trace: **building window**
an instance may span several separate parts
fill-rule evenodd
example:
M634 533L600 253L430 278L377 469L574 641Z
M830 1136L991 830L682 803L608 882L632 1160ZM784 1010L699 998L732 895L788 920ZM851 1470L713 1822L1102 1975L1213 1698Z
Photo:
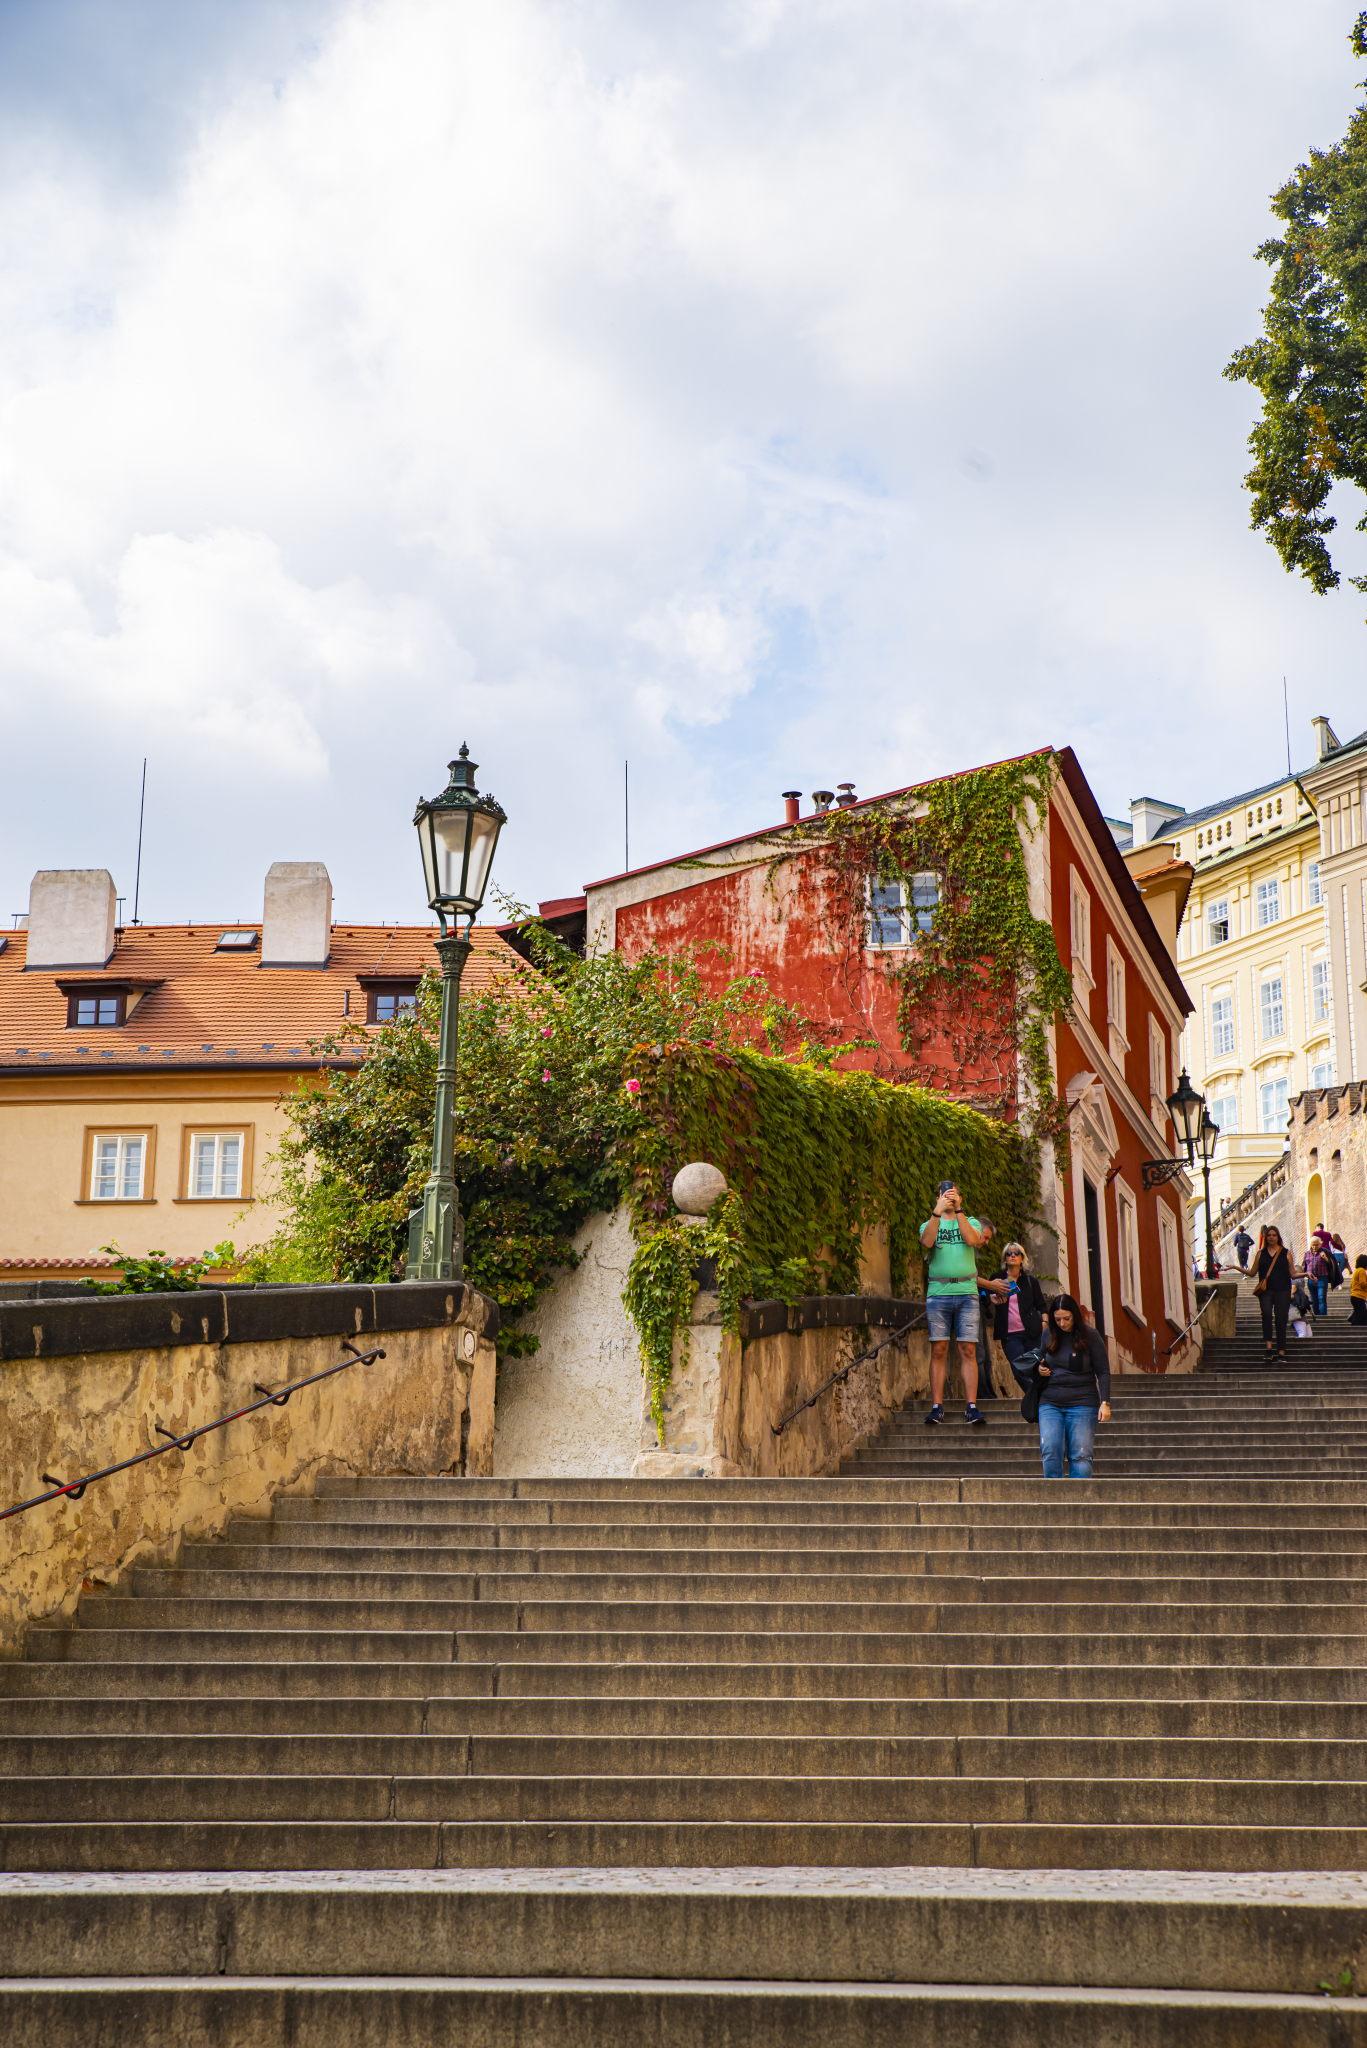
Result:
M1284 1075L1262 1083L1260 1091L1261 1129L1264 1134L1284 1132L1288 1121L1288 1080Z
M210 1134L191 1134L191 1167L188 1193L191 1200L238 1199L242 1192L243 1133Z
M1279 893L1279 883L1276 878L1256 883L1256 926L1261 928L1279 921L1280 914Z
M1118 1258L1121 1298L1124 1305L1142 1319L1137 1214L1134 1197L1123 1182L1117 1181L1116 1188L1118 1235Z
M67 1028L95 1029L121 1026L125 1020L125 996L123 992L107 994L89 994L73 993L68 996Z
M1167 1076L1166 1047L1163 1029L1157 1019L1151 1016L1149 1022L1150 1064L1150 1083L1152 1095L1160 1102L1167 1098Z
M1311 1067L1309 1078L1309 1087L1317 1089L1332 1087L1334 1083L1334 1070L1332 1060L1321 1060Z
M1238 1133L1238 1098L1236 1093L1229 1093L1209 1101L1208 1106L1210 1116L1221 1132L1227 1135Z
M1328 960L1319 960L1311 963L1311 1005L1312 1023L1325 1022L1330 1016L1330 966Z
M1284 1034L1284 1015L1283 984L1280 976L1272 976L1262 982L1260 988L1261 1036L1264 1040L1280 1036Z
M1319 862L1313 862L1308 865L1306 872L1306 908L1320 906L1323 901Z
M1182 1318L1182 1306L1181 1263L1177 1222L1172 1211L1165 1202L1160 1202L1158 1208L1161 1262L1165 1315L1171 1324L1180 1328Z
M1126 987L1124 958L1108 939L1108 975L1107 986L1108 1008L1108 1021L1113 1031L1126 1038Z
M1235 1049L1235 1034L1234 1001L1231 994L1213 999L1211 1007L1212 1050L1214 1054L1220 1056L1232 1054Z
M1082 964L1089 974L1091 970L1090 895L1077 872L1073 869L1071 896L1071 938L1073 959Z
M1213 946L1227 942L1230 936L1229 901L1225 898L1207 904L1207 921L1208 943Z
M416 983L401 987L393 986L383 989L371 989L368 995L367 1022L373 1024L392 1023L404 1014L413 1014L416 1009Z
M233 929L223 931L215 947L216 951L246 952L254 949L258 942L258 933L254 930Z
M99 1135L94 1138L90 1200L143 1200L147 1141L145 1135Z

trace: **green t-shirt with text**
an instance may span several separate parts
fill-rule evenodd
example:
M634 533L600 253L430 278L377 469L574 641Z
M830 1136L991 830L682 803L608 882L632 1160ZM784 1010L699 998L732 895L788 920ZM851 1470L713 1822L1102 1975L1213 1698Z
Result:
M930 1253L927 1296L963 1296L976 1294L978 1286L975 1252L963 1239L957 1216L941 1216L935 1243ZM966 1219L976 1231L980 1227L977 1218L971 1216ZM928 1218L922 1229L932 1220Z

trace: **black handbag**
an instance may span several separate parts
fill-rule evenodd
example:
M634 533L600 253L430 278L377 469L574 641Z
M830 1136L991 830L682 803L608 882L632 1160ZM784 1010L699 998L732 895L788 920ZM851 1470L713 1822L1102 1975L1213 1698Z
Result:
M1037 1369L1041 1362L1041 1352L1037 1347L1034 1351L1025 1353L1013 1363L1012 1370L1019 1376L1023 1368L1029 1370L1030 1380L1020 1404L1020 1410L1023 1420L1028 1423L1037 1423L1042 1388Z

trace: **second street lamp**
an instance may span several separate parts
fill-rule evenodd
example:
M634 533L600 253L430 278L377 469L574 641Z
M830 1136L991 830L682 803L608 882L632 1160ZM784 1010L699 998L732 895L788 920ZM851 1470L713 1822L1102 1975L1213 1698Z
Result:
M419 800L413 821L419 833L429 905L438 915L442 936L435 942L443 970L431 1172L419 1205L410 1212L406 1279L462 1279L463 1275L463 1232L453 1168L455 1087L457 1075L459 982L471 947L470 930L483 901L505 812L491 796L478 794L474 779L478 765L470 761L464 744L449 766L450 782L439 798ZM467 920L464 936L453 928L462 916Z
M1204 1108L1198 1134L1203 1174L1206 1235L1206 1276L1208 1280L1215 1279L1215 1260L1210 1195L1210 1170L1216 1148L1221 1134L1220 1129Z

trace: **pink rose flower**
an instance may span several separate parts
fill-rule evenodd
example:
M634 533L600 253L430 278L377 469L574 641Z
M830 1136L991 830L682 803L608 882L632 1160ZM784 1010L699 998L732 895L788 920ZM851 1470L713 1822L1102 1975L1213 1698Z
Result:
M631 1078L626 1081L625 1085L627 1092L634 1094L639 1094L642 1085L639 1079Z
M542 1027L542 1035L548 1037L552 1035L553 1028L549 1024Z
M549 1083L552 1077L550 1071L547 1070L543 1072L543 1083Z

